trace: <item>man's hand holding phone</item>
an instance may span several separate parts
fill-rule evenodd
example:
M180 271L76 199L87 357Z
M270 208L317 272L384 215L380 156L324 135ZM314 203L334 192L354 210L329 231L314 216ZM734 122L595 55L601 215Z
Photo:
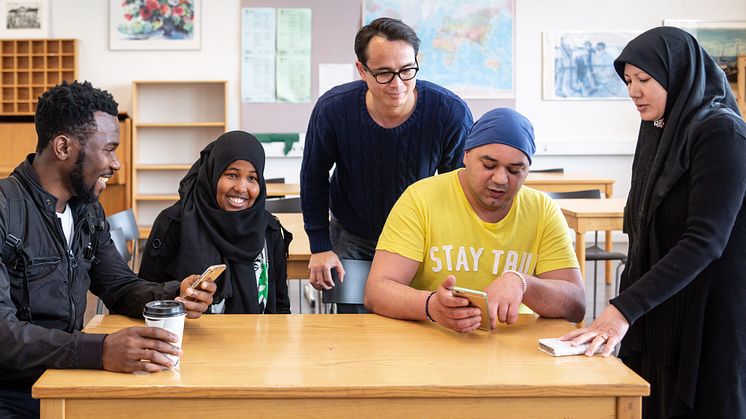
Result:
M428 311L432 319L443 326L459 332L466 333L474 331L480 326L481 320L481 313L479 309L469 305L469 299L452 296L452 289L457 281L453 275L449 275L443 282L434 295L430 299L428 306Z
M212 265L205 270L202 275L192 275L186 278L181 282L180 291L180 296L175 299L183 302L187 313L187 318L198 318L205 312L214 299L212 297L215 292L217 287L214 281L225 269L225 265Z

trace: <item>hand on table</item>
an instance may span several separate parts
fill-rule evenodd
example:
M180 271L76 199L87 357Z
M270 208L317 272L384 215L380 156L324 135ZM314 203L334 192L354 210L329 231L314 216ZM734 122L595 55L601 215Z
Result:
M570 340L572 345L575 346L590 342L590 346L584 355L593 356L597 349L604 345L600 353L603 357L608 357L613 351L617 343L620 343L629 328L629 324L627 320L615 306L609 305L593 323L590 327L575 330L564 335L560 339L565 341Z

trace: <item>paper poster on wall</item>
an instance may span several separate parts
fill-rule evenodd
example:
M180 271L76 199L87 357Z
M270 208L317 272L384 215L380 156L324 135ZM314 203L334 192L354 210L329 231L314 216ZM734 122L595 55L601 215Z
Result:
M311 9L303 8L243 8L241 35L242 48L241 87L241 100L245 103L267 103L278 102L297 103L310 102L311 95Z
M326 92L332 88L339 85L350 82L354 80L355 68L353 64L319 64L318 79L318 96L321 97Z
M278 8L277 13L277 49L276 66L277 100L281 102L300 103L310 101L311 95L311 9L303 8Z
M272 8L242 8L241 42L242 54L241 79L241 94L242 102L276 102L275 87L275 62L276 10Z
M502 98L514 98L514 0L473 0L466 2L455 2L451 0L364 0L363 9L364 25L381 16L400 18L414 29L421 41L418 59L420 71L416 77L434 82L453 91L465 99Z
M277 102L301 103L310 101L311 85L311 58L309 55L297 54L278 54L276 62Z

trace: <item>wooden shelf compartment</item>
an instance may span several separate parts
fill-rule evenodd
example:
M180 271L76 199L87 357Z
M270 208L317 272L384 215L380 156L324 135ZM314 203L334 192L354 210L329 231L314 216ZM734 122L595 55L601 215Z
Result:
M73 39L8 40L2 39L0 43L0 64L2 68L2 86L16 89L12 95L13 105L3 104L0 113L4 115L33 115L38 97L46 90L60 83L64 80L71 81L77 79L77 41ZM12 97L4 90L2 98L4 102Z
M137 125L145 123L191 123L204 121L221 122L227 126L226 82L222 81L195 81L171 82L135 81L137 88L133 95L133 102L137 101L138 106L134 111L133 118Z
M143 165L191 165L199 156L200 151L207 145L225 132L225 125L194 125L190 124L178 125L152 126L136 123L134 131L137 137L137 147L133 149L136 166Z
M134 81L132 97L133 129L133 178L132 185L133 207L138 224L148 230L160 212L178 199L177 191L180 182L205 146L223 134L227 128L227 81Z

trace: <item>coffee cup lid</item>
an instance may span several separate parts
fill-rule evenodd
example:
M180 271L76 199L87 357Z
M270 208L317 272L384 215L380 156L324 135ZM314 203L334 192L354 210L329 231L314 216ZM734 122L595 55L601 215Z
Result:
M147 317L172 317L182 315L186 313L183 303L175 300L158 300L147 303L142 314Z

